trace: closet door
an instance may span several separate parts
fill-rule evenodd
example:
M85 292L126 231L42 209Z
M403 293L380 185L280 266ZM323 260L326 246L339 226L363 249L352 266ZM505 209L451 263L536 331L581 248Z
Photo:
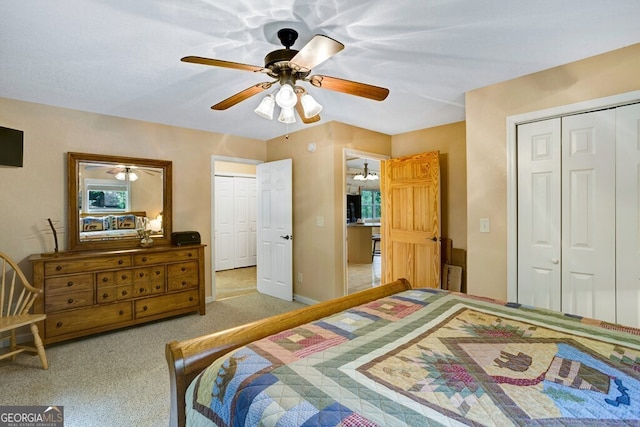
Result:
M234 241L234 181L232 177L219 176L215 176L215 270L218 271L231 269L235 268Z
M517 147L518 169L518 303L556 310L561 310L561 236L560 232L561 222L561 119L557 118L518 126L518 143Z
M615 262L616 237L615 214L616 193L615 180L615 110L611 109L563 117L562 122L562 305L562 312L570 313L612 322L616 321L615 297L616 293Z
M640 214L639 210L640 204L640 104L617 108L616 127L617 158L616 209L617 214L616 223L617 236L616 249L616 286L617 322L629 326L640 327Z
M256 179L248 177L234 177L234 194L235 192L234 204L236 256L235 265L236 268L256 265L256 251L257 253L256 241Z

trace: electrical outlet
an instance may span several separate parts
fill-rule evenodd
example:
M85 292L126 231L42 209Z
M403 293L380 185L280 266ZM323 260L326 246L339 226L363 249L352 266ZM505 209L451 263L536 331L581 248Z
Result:
M300 271L297 275L297 279L298 283L302 283L303 281L303 276L301 272Z

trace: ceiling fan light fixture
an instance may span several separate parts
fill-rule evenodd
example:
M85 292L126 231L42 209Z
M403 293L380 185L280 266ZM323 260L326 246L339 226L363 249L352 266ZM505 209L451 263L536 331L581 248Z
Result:
M295 113L293 107L283 107L278 118L278 121L283 122L281 123L291 124L296 122L295 115Z
M269 94L262 100L258 106L254 111L258 115L268 120L272 120L275 106L275 102L273 94Z
M300 97L300 101L306 118L310 118L316 116L321 112L323 108L310 94L306 93Z
M292 108L296 105L297 101L297 95L296 95L293 87L290 84L286 83L281 86L280 90L276 93L275 100L277 105L283 109L288 108Z
M137 174L134 173L136 172L130 172L129 168L128 167L125 171L121 171L116 174L115 178L122 181L128 181L132 182L137 180L138 178Z

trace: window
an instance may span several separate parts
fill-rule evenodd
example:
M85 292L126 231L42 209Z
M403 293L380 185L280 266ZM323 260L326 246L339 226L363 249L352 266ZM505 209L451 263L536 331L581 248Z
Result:
M381 215L381 194L379 190L366 190L362 189L361 192L361 214L363 219L380 219Z
M84 212L125 212L129 211L130 198L129 195L129 182L120 182L112 180L90 179L86 179L85 184L86 206L82 207Z

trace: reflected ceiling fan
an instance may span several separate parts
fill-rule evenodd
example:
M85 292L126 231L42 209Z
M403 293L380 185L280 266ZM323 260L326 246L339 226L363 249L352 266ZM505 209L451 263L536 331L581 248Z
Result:
M280 83L280 89L275 93L266 96L255 111L258 115L271 120L275 106L279 106L281 110L278 120L284 123L295 123L294 107L304 124L320 121L319 113L322 108L307 92L304 87L295 84L299 81L307 82L316 87L362 97L378 101L385 100L390 91L385 88L323 75L310 75L312 69L339 52L344 48L343 44L329 37L318 34L299 51L291 48L298 37L298 32L289 28L278 30L278 37L285 48L272 51L266 55L264 67L196 56L186 56L180 61L264 73L275 80L256 84L212 106L212 110L225 110L259 93L269 89L276 83Z
M111 168L105 172L109 174L115 175L116 179L124 181L134 181L138 179L138 175L136 173L142 171L149 175L156 176L154 175L158 172L154 170L149 170L135 166L118 165L115 167Z

